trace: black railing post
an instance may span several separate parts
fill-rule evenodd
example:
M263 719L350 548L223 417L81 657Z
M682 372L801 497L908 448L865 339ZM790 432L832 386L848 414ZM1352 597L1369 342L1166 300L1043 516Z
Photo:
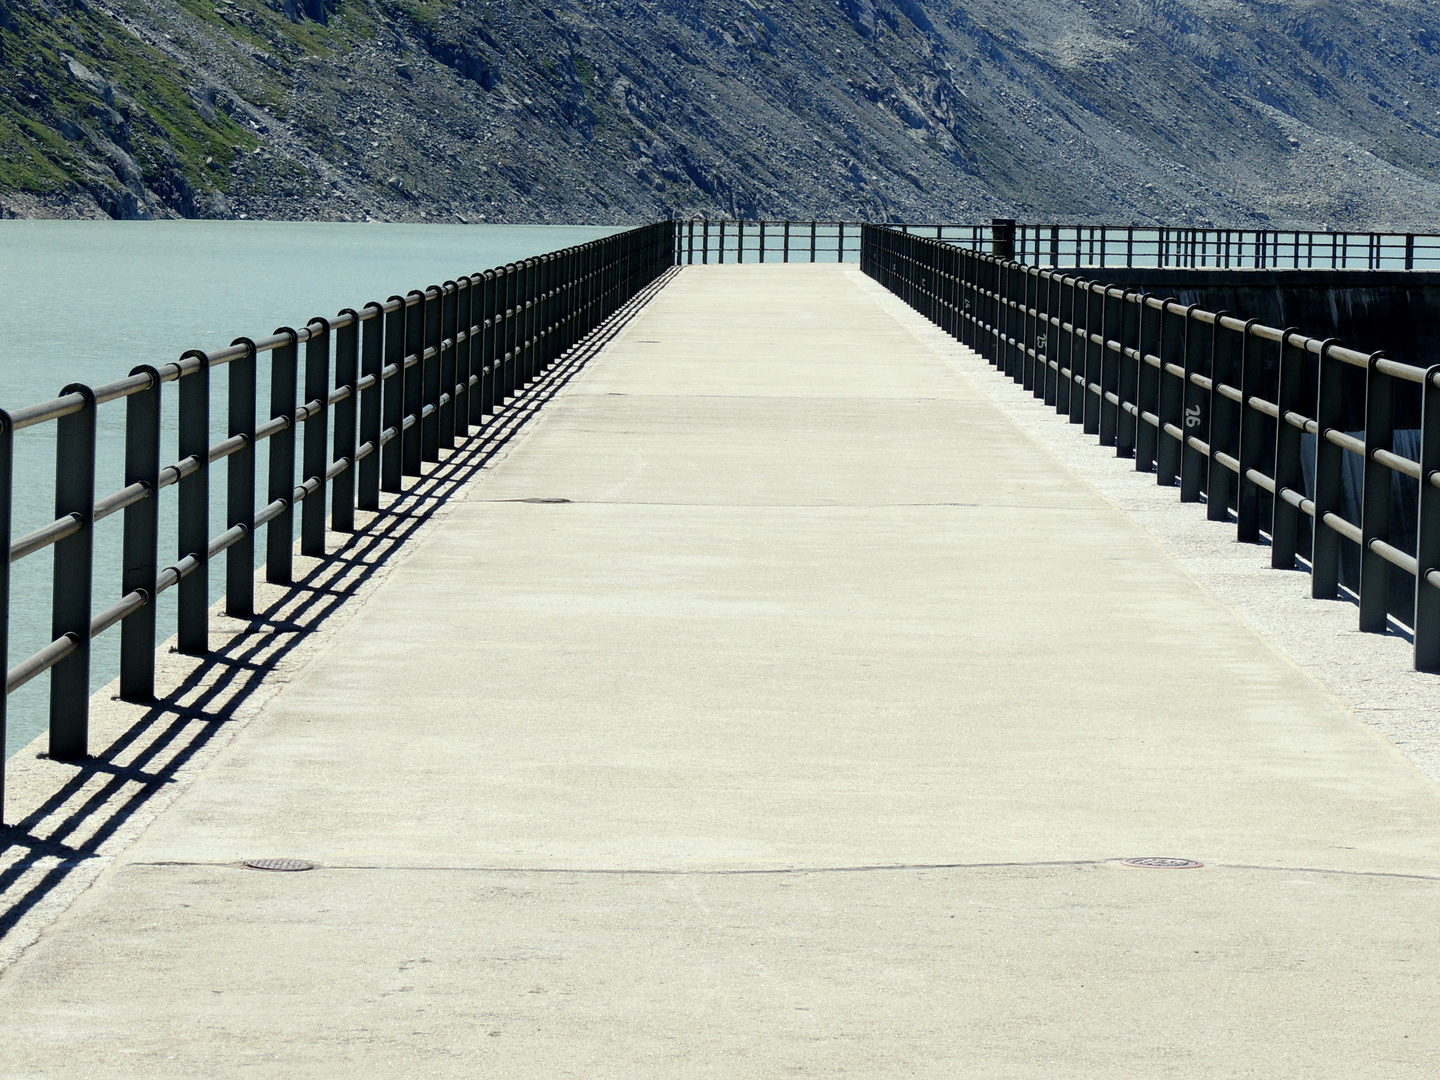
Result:
M1419 671L1440 672L1440 581L1440 479L1440 364L1427 369L1422 386L1422 405L1418 523L1417 534L1417 567L1414 618L1414 666ZM0 470L0 483L5 474Z
M253 341L241 337L232 343L246 346L246 354L230 362L228 369L228 435L245 439L244 446L226 459L226 528L243 527L245 534L226 550L226 615L238 618L248 618L254 614L254 537L256 394L256 353Z
M1137 472L1155 472L1160 435L1156 421L1161 414L1161 396L1162 376L1160 371L1150 363L1147 357L1159 357L1163 354L1162 337L1163 310L1151 295L1145 294L1140 297L1139 306L1138 349L1140 356L1138 367L1136 400L1138 409L1136 421L1135 468Z
M382 422L382 380L384 332L383 305L373 301L365 305L366 317L361 326L360 377L374 379L373 383L361 392L359 407L360 442L372 446L370 454L358 463L357 494L357 509L376 513L379 509L382 453L381 446Z
M991 223L991 253L996 259L1009 260L1015 258L1016 221L1012 219L1000 218L992 218Z
M1062 284L1062 278L1052 269L1045 273L1045 319L1039 343L1045 357L1043 396L1044 404L1052 408L1057 406L1060 382L1059 369L1060 345L1064 335L1060 328L1055 324L1059 313Z
M516 368L517 335L516 330L518 320L516 314L518 290L517 286L518 276L516 265L512 263L505 266L502 281L503 292L497 317L501 319L501 334L497 341L497 353L502 371L496 404L502 406L514 397L517 389Z
M8 643L10 615L10 553L12 534L13 461L13 424L8 411L0 410L0 550L4 557L0 559L0 672L8 672ZM5 825L5 765L8 734L8 686L0 694L0 828Z
M1058 340L1057 361L1061 367L1057 373L1056 412L1072 423L1077 422L1076 410L1082 402L1075 389L1076 341L1077 331L1075 325L1080 304L1079 281L1073 275L1062 278L1058 316L1062 324L1057 329ZM1083 350L1077 354L1083 357Z
M425 292L413 289L406 297L404 326L405 341L402 365L404 369L404 391L402 451L402 474L420 477L422 466L422 432L421 413L423 409L424 386L422 357L425 350Z
M1237 383L1238 359L1243 350L1243 342L1238 332L1223 326L1228 313L1222 311L1216 314L1212 335L1211 386L1208 395L1209 431L1207 441L1209 446L1207 486L1207 520L1227 522L1232 489L1232 473L1216 456L1222 454L1231 456L1237 427L1237 411L1240 406L1221 392L1222 385L1234 387Z
M308 410L303 425L303 483L307 493L301 505L301 555L323 557L325 553L325 478L330 450L328 436L328 398L330 386L330 325L328 319L314 318L307 325L308 338L305 349L304 399Z
M421 358L419 369L423 388L423 398L420 409L422 414L418 425L421 435L421 460L428 462L438 462L440 443L440 419L442 320L442 301L443 291L439 286L431 285L424 291L420 317L423 325L423 335L419 351Z
M1345 450L1327 438L1327 432L1342 430L1344 384L1342 362L1331 354L1339 341L1329 338L1320 348L1316 413L1314 476L1314 511L1311 574L1312 597L1318 599L1334 599L1338 589L1340 534L1324 520L1326 514L1340 514L1343 509L1343 459Z
M381 407L383 428L393 434L381 452L381 489L388 493L400 493L403 486L405 442L404 421L407 402L405 360L407 352L406 297L391 295L385 305L389 309L384 315L383 350L384 368L392 371L383 381Z
M461 355L463 359L461 380L466 386L465 408L462 416L457 416L457 434L469 438L472 426L478 432L483 426L484 405L483 392L484 353L483 348L483 307L484 278L480 273L466 276L460 312L460 320L466 332L466 338Z
M266 547L266 581L275 584L290 584L293 578L293 543L296 401L298 366L298 334L291 327L281 327L275 333L288 335L288 342L273 349L271 363L271 420L286 418L287 425L269 438L268 465L268 503L284 500L285 508L267 524Z
M457 403L456 396L458 365L457 360L458 350L457 346L459 283L450 279L443 284L439 299L441 324L439 336L437 412L437 448L453 450L455 445Z
M185 354L181 361L183 366L195 365L192 371L182 374L179 380L178 413L179 457L181 461L193 460L197 467L178 484L178 556L181 561L195 559L195 566L177 585L177 648L180 653L203 656L209 650L209 561L208 557L210 376L209 359L205 353L196 351Z
M1264 374L1263 341L1252 332L1258 321L1248 320L1241 336L1240 386L1242 401L1238 407L1238 475L1236 483L1237 542L1258 542L1260 534L1260 489L1251 476L1252 471L1258 473L1263 464L1265 434L1264 415L1250 405L1251 398L1259 398Z
M1120 328L1123 318L1123 293L1118 298L1113 287L1106 286L1101 296L1100 336L1103 342L1098 346L1100 357L1099 383L1100 387L1098 441L1101 446L1117 446L1120 409L1119 403L1110 400L1110 394L1119 399L1120 375L1123 356L1112 349L1110 343L1124 337Z
M142 366L132 369L131 375L147 374L151 385L127 397L126 407L125 485L144 483L147 488L147 496L123 510L122 597L140 589L148 595L150 601L123 619L121 626L120 668L120 699L130 702L148 702L154 699L156 633L156 579L158 571L159 479L161 448L161 377L154 367Z
M1185 331L1189 316L1172 310L1176 300L1168 299L1162 305L1160 335L1159 409L1157 413L1160 423L1156 460L1157 485L1173 487L1180 472L1185 397L1183 376L1176 376L1171 367L1183 367L1185 352Z
M52 667L49 707L49 756L55 760L74 761L88 756L88 716L91 643L90 631L93 571L93 519L97 405L93 391L87 386L72 383L62 390L62 395L79 394L85 400L82 408L58 419L56 438L55 520L72 516L80 522L79 529L55 543L52 591L52 642L68 636L75 644L71 652Z
M1120 402L1117 413L1116 444L1118 457L1131 458L1136 456L1137 426L1142 423L1138 415L1140 404L1139 388L1141 363L1138 358L1140 350L1140 326L1142 294L1127 289L1119 302L1118 341L1121 351L1117 358L1119 375L1117 392ZM1133 350L1136 356L1127 355L1127 350Z
M1100 385L1103 346L1095 340L1103 326L1104 287L1088 281L1085 286L1085 324L1083 381L1081 385L1083 409L1082 416L1082 429L1085 434L1096 435L1100 434L1100 419L1103 389Z
M1184 417L1181 425L1183 433L1180 464L1180 499L1181 503L1198 502L1206 482L1205 471L1206 459L1204 453L1191 443L1192 438L1203 439L1208 427L1205 390L1194 381L1194 376L1202 375L1213 350L1207 325L1197 316L1198 306L1193 304L1186 313L1185 326L1183 397Z
M1043 382L1038 373L1038 351L1035 347L1038 334L1036 323L1038 275L1033 268L1022 264L1019 271L1023 285L1021 303L1021 325L1023 329L1020 350L1023 375L1022 388L1031 392L1033 396L1043 396Z
M1292 569L1295 564L1299 532L1299 509L1283 496L1287 490L1303 498L1304 484L1301 457L1301 431L1285 419L1287 412L1299 412L1304 405L1305 364L1305 345L1294 343L1299 331L1288 327L1281 336L1277 404L1279 416L1276 422L1275 461L1272 474L1275 490L1273 500L1271 534L1271 566L1276 569Z
M481 339L482 389L480 394L482 415L494 417L498 406L497 389L499 378L499 364L497 356L497 341L501 340L497 311L497 297L500 293L499 277L494 270L486 270L483 275L480 313Z
M1390 543L1392 473L1390 468L1377 459L1377 451L1391 451L1393 439L1393 378L1378 367L1381 361L1388 359L1384 352L1376 352L1369 357L1366 392L1365 453L1361 514L1361 542L1359 596L1359 627L1362 632L1385 633L1388 623L1388 602L1389 564L1371 545L1376 541ZM1426 585L1417 574L1416 590Z
M359 376L360 314L353 309L344 309L339 315L349 316L349 322L335 331L334 382L336 389L349 389L349 394L335 404L332 460L339 466L341 462L349 463L333 477L331 492L331 531L345 533L354 531L354 520L357 466L355 459L357 451L357 425L358 406L356 386Z

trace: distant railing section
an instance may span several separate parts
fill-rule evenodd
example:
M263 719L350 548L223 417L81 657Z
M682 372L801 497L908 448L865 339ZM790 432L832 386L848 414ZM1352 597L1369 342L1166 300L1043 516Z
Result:
M859 256L860 224L854 222L786 220L683 219L677 222L676 245L676 265L702 264L854 262ZM985 242L989 234L989 226L941 225L924 227L926 233L951 242L975 245Z
M291 582L295 508L300 507L300 553L325 555L327 482L331 487L329 530L353 532L356 510L379 511L381 492L401 492L402 481L505 411L563 353L673 264L676 226L666 221L362 306L211 352L191 351L164 367L139 366L127 377L98 387L70 384L54 400L0 414L0 538L10 553L0 564L0 659L8 663L10 564L48 548L53 549L52 642L11 669L0 701L0 746L8 694L49 670L49 755L65 761L88 755L91 640L121 624L120 697L130 702L154 699L157 596L178 588L177 645L181 653L204 654L209 646L209 564L225 554L225 613L245 618L254 614L255 533L266 528L266 581ZM56 424L55 520L26 535L11 539L14 432L51 421ZM125 401L125 487L95 498L97 413L101 405ZM123 574L116 602L94 611L93 542L97 524L123 512ZM178 540L176 562L159 566L159 493L177 488ZM161 466L161 392L174 382L178 396L178 461ZM210 427L210 373L228 364L228 428L218 442ZM211 466L225 461L226 530L209 537ZM267 499L256 506L256 446L269 441ZM265 420L257 416L256 365L268 356L270 388ZM4 772L0 766L0 809L3 814Z
M1167 486L1178 484L1181 502L1206 501L1210 520L1235 520L1238 540L1256 542L1267 527L1273 568L1293 568L1309 527L1312 597L1337 597L1342 542L1358 546L1359 629L1383 634L1390 620L1393 567L1414 593L1410 612L1416 669L1440 672L1440 365L1426 369L1342 347L1340 342L1089 280L887 227L865 226L861 241L861 269L1069 419ZM1359 467L1359 512L1344 513L1344 473ZM1419 424L1412 454L1401 453L1400 416ZM1399 525L1407 517L1415 522L1414 540L1406 542Z
M900 232L942 240L1039 267L1234 269L1440 270L1440 235L1284 230L1254 230L1140 227L1095 225L1030 225L997 218L988 226L898 225Z

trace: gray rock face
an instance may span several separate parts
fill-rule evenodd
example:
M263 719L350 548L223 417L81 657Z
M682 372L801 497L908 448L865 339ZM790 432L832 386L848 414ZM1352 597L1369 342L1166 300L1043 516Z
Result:
M111 13L85 5L61 19L48 0L5 0L0 115L53 169L38 181L0 163L0 205L99 206L125 213L432 220L629 221L676 214L962 221L994 214L1037 219L1440 230L1440 41L1413 3L1243 3L1231 0L552 0L216 0L212 10L171 0L126 0ZM60 66L34 45L47 33L67 46Z

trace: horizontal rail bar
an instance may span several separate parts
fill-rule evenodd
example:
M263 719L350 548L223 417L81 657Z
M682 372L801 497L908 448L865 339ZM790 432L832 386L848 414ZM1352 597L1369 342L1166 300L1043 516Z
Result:
M10 562L13 563L26 556L78 532L84 526L84 517L77 512L58 519L27 534L12 542L10 549Z
M7 672L6 693L12 693L74 652L79 646L79 638L68 633L57 639L29 658Z
M110 607L103 610L92 618L90 630L91 639L97 637L114 625L146 605L150 600L149 594L144 590L134 590Z

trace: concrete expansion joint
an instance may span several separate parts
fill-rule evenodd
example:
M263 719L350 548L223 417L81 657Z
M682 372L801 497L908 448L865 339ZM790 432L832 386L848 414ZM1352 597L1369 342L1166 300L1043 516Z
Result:
M1432 874L1383 870L1362 870L1330 867L1237 863L1170 858L1119 856L1102 859L909 863L812 866L707 868L699 867L631 867L492 865L380 863L330 863L301 860L306 865L295 869L340 872L454 873L484 875L535 875L633 877L751 877L849 874L1122 867L1128 869L1147 869L1158 865L1163 869L1201 869L1364 878L1379 878L1440 882L1440 872ZM139 868L180 868L249 869L248 860L157 860L127 862L124 866Z

